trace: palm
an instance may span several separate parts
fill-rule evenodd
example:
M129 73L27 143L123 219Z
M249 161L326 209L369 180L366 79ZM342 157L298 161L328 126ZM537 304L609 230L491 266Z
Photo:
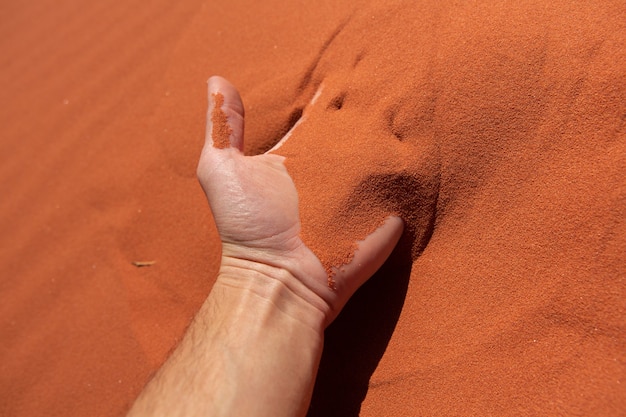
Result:
M210 166L203 170L202 177L217 227L223 242L241 245L248 248L265 249L280 252L289 252L301 244L299 237L300 222L299 220L297 191L282 162L283 158L277 155L267 154L247 157L235 148L216 150L204 162Z

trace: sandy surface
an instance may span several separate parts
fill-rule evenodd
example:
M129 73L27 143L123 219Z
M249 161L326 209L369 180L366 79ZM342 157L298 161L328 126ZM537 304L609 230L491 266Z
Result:
M505 415L621 415L626 408L626 95L626 12L620 2L600 1L576 7L562 1L458 6L451 2L319 1L306 3L233 1L229 2L89 2L40 0L1 5L0 133L0 415L121 415L178 340L212 285L219 255L219 242L194 171L203 140L206 105L205 80L212 74L224 75L240 88L246 108L247 152L269 150L299 119L288 141L276 152L284 155L300 195L304 238L328 266L346 256L340 252L393 212L404 216L408 232L388 263L357 295L327 332L326 346L310 416ZM137 268L135 261L155 264Z

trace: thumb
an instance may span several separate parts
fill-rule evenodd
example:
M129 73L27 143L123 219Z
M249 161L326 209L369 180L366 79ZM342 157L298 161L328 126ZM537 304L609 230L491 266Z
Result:
M221 149L231 147L236 148L243 153L244 117L244 107L240 96L237 90L230 82L223 78L218 76L211 76L208 81L208 105L206 134L204 147L219 148Z
M358 246L350 263L339 268L334 277L337 286L344 286L348 287L340 290L348 294L348 298L378 270L387 259L397 244L403 232L404 226L403 220L395 216L389 216L381 226L369 235L362 241L358 242Z

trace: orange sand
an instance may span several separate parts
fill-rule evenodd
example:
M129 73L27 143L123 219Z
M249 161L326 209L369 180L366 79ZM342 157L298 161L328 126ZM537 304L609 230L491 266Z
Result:
M213 146L217 148L222 149L229 147L230 141L230 135L232 134L232 130L228 124L228 119L222 108L224 101L224 95L217 93L219 94L214 94L215 106L211 114L212 128L211 136L214 142Z
M389 262L359 291L327 333L325 349L310 416L505 415L621 415L626 408L626 104L626 10L619 1L484 3L370 1L262 2L173 2L39 0L2 5L0 87L4 98L0 115L0 234L0 415L121 415L178 341L210 288L218 267L219 241L195 173L205 129L207 77L222 74L240 88L246 109L246 152L255 153L269 149L302 117L288 141L276 152L285 155L300 196L304 238L328 267L350 256L351 242L375 227L388 212L404 216L408 230ZM139 269L134 261L156 263Z

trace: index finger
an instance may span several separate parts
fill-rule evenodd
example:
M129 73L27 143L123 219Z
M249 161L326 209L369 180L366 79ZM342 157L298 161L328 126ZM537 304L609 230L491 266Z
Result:
M208 79L208 101L207 124L205 135L205 148L209 147L222 149L232 147L237 149L243 153L244 115L244 107L240 96L236 88L224 78L218 76L214 76Z

